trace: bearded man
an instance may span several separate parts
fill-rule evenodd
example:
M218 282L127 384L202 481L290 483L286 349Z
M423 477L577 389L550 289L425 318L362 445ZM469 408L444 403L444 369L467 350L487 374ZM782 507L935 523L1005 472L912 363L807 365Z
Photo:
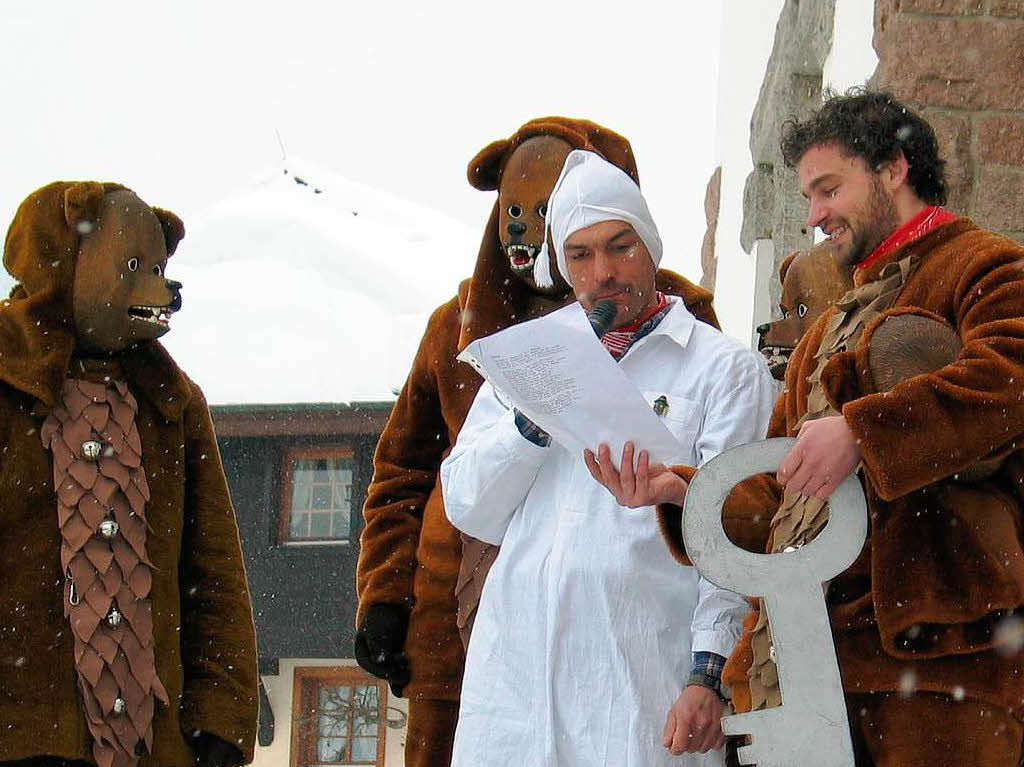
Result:
M714 658L730 653L746 606L743 599L700 580L693 570L680 572L663 546L653 508L632 511L614 502L588 474L596 459L559 445L485 383L480 389L453 450L441 465L445 510L456 528L502 547L485 584L468 653L452 764L458 767L515 763L530 767L645 767L722 764L721 711ZM587 312L600 301L612 301L618 311L601 341L681 443L681 459L700 464L727 447L757 439L764 431L773 394L772 380L762 359L713 327L697 321L680 300L656 290L655 277L663 246L640 190L627 175L592 152L571 152L550 199L548 218L557 268ZM548 259L538 260L538 284L545 285ZM683 749L706 754L678 760ZM632 467L633 454L625 454L621 464Z
M363 511L365 523L357 572L358 612L355 657L365 670L389 681L394 694L409 697L409 715L405 754L406 767L444 767L450 762L465 657L460 631L467 637L485 575L497 549L489 543L469 538L465 544L445 516L438 477L441 461L454 443L481 381L472 369L455 361L459 351L475 339L559 307L566 303L568 287L560 280L538 288L532 271L543 241L548 198L566 156L574 147L594 150L637 179L636 165L629 142L617 133L585 120L546 116L526 123L510 137L490 143L469 162L468 179L476 189L499 192L482 240L473 276L459 285L458 294L432 314L409 375L376 448L372 477ZM717 324L709 292L664 269L657 274L659 289L678 296L701 321Z
M827 600L846 696L858 765L885 767L940 764L1009 765L1021 762L1024 673L1018 612L1024 605L1024 557L1020 537L1024 461L1018 449L1024 435L1024 247L942 209L946 187L934 132L927 122L885 93L855 91L830 98L811 118L786 124L781 146L810 204L808 223L829 235L840 263L854 265L854 289L814 323L793 354L768 435L798 437L774 479L762 476L741 484L726 505L726 515L774 515L766 550L776 553L812 540L829 518L825 500L850 473L857 472L868 498L869 537L857 562L828 585ZM739 711L768 708L781 702L764 611L754 611L724 673ZM660 509L671 548L685 562L678 526L687 470L680 469L674 486L675 502ZM942 336L949 353L937 363L923 365Z

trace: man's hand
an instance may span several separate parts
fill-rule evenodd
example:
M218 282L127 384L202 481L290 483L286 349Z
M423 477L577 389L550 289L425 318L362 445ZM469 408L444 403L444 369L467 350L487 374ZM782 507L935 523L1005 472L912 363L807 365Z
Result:
M625 442L619 470L612 463L609 447L605 444L600 445L597 456L590 450L584 450L584 460L592 476L612 494L620 505L631 508L668 503L682 505L685 498L687 483L661 463L650 464L647 450L640 450L636 470L633 469L635 447L632 442Z
M674 755L685 753L704 753L722 748L725 743L725 736L722 730L721 721L725 711L725 704L717 694L709 688L698 685L688 685L669 711L663 735L663 745Z
M861 450L859 442L842 416L831 416L805 422L799 430L796 444L783 461L778 470L777 479L789 491L826 500L848 476L854 472L861 460Z

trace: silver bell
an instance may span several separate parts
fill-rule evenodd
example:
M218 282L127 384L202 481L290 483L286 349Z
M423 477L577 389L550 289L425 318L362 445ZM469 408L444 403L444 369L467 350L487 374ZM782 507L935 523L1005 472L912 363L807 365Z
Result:
M122 620L122 617L118 610L112 609L106 619L107 624L112 628L119 626Z
M119 526L117 522L108 518L99 524L99 532L101 536L107 539L110 539L117 535L119 531Z
M89 440L82 443L82 453L85 458L89 460L96 460L100 457L102 450L102 443L96 440Z
M121 698L119 697L114 700L113 706L113 712L119 715L124 713L126 709L126 702Z

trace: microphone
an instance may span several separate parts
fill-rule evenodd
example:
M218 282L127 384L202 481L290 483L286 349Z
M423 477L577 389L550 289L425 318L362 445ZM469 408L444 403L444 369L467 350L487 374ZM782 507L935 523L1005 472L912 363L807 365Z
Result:
M597 337L600 338L611 328L617 313L617 306L614 301L608 299L604 299L597 302L595 306L587 313L587 317Z

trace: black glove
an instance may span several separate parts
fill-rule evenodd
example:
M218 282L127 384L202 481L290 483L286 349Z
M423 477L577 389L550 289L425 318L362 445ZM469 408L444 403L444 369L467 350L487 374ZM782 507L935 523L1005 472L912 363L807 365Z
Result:
M392 692L400 698L410 678L409 664L403 650L408 629L409 611L401 605L385 603L375 603L368 607L361 626L356 634L354 652L358 664L369 673L389 682Z
M234 745L212 734L200 731L194 739L192 745L197 757L196 762L196 767L236 767L244 762L244 757L241 751Z

